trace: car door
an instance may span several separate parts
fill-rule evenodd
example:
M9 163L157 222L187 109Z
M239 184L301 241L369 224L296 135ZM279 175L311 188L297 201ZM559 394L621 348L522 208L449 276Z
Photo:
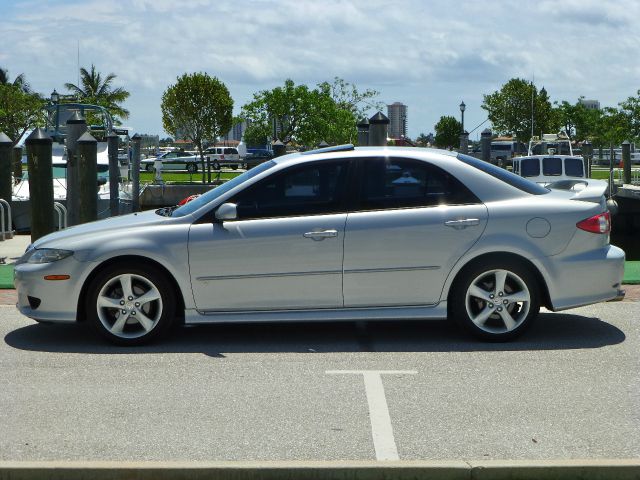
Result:
M208 312L232 310L330 308L342 306L342 266L344 231L346 219L345 200L348 173L350 162L346 160L319 162L289 167L244 190L228 201L237 205L238 218L232 221L195 223L190 229L189 242L190 271L195 303L200 311Z
M479 238L487 222L487 209L464 185L442 169L423 161L399 158L371 158L362 160L358 172L360 180L360 201L355 212L349 213L346 226L344 258L344 307L363 306L425 305L438 303L446 277L455 263Z
M177 170L179 167L179 160L180 152L169 152L163 157L162 162L162 166L163 170Z

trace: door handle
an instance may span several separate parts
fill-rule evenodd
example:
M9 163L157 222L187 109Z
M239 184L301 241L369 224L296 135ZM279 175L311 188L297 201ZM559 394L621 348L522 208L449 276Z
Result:
M337 230L325 230L321 231L315 231L304 233L303 236L305 238L310 238L314 240L322 240L328 238L337 237L338 234Z
M470 226L476 226L480 224L479 219L473 218L468 219L450 220L443 222L446 226L455 228L456 229L463 229Z

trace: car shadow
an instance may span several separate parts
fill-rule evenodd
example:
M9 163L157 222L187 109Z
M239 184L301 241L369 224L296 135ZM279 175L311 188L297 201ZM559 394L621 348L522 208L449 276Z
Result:
M209 356L222 358L231 353L318 353L341 352L452 352L552 350L598 348L623 342L626 337L620 329L597 318L565 313L542 313L528 331L517 340L506 343L489 343L476 340L463 332L451 321L397 321L231 324L216 324L180 327L175 329L170 336L155 344L138 347L118 347L102 341L86 324L53 325L34 324L11 331L5 337L6 344L19 350L49 352L105 354L184 353L202 353Z

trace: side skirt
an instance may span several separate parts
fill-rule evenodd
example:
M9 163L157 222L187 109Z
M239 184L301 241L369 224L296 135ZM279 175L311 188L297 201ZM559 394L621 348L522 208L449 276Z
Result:
M443 319L447 317L447 301L434 305L408 306L356 308L298 310L211 312L201 312L194 309L185 310L185 324L227 323L242 322L274 322L321 321L394 320L404 320Z

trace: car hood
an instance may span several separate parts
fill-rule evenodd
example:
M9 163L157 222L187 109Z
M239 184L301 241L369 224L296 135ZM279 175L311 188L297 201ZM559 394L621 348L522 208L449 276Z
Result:
M32 247L39 248L59 248L63 249L67 248L72 249L74 244L89 236L95 237L99 237L101 233L107 234L111 234L118 230L144 227L162 224L174 221L184 221L184 217L176 218L166 217L156 214L154 210L150 210L137 213L113 217L72 227L44 236L32 244Z

